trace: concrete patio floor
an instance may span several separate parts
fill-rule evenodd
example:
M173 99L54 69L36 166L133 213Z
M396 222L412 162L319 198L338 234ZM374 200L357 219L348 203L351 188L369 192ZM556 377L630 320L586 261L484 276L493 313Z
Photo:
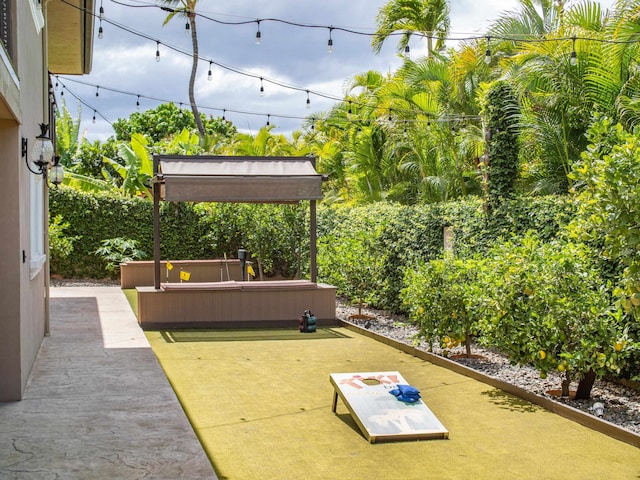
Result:
M11 403L0 403L0 478L28 480L65 479L216 479L213 468L119 287L56 287L51 289L51 335L44 339L22 401Z

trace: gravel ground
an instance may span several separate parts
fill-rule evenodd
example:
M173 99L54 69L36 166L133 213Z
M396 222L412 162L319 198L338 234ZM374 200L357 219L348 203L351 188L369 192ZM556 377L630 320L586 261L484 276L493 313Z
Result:
M559 373L550 372L546 379L541 379L537 370L527 366L511 366L504 355L483 348L473 344L472 353L480 358L456 357L452 359L466 366L539 395L547 397L553 400L593 414L592 406L596 401L604 404L604 419L640 435L640 389L626 387L617 383L601 380L595 382L590 400L573 400L566 397L562 398L546 393L550 390L560 388L561 378ZM405 317L380 310L364 308L363 313L374 318L368 324L369 330L428 352L428 346L424 343L416 344L414 337L418 330ZM97 280L59 279L51 278L51 286L120 286L119 280L105 279ZM363 327L365 322L361 320L350 320L349 317L358 313L357 306L353 306L339 299L336 308L337 317L344 321ZM462 346L449 350L449 357L464 352ZM443 352L435 347L433 352L442 356Z
M596 402L604 403L604 412L603 419L640 435L640 389L628 388L617 383L600 380L595 383L589 400L574 400L567 397L562 398L546 393L550 390L559 389L561 384L560 373L549 373L546 379L540 379L538 371L528 366L511 366L505 356L473 344L472 353L480 358L471 358L451 357L464 351L462 347L457 347L450 350L448 355L451 359L468 367L526 390L553 400L593 414L592 405ZM364 308L362 313L374 318L367 323L368 330L406 344L412 345L421 350L428 351L428 344L416 342L414 338L418 329L410 323L407 318L384 311ZM357 319L353 320L348 317L359 313L357 308L338 299L337 310L337 318L364 328L366 321ZM434 348L433 353L443 355L443 350ZM577 385L571 384L572 390Z

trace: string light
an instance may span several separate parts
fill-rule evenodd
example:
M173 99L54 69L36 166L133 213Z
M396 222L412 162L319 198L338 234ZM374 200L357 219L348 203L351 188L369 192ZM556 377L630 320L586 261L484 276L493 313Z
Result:
M305 28L329 28L329 47L333 47L332 30L339 30L354 34L371 36L376 34L360 32L340 27L317 25L305 25L278 19L261 19L238 22L223 22L197 13L196 15L211 21L223 24L236 25L265 21L273 21ZM516 34L511 36L495 37L500 39L520 42L525 43L535 43L566 40L566 38L538 38L534 39L528 38L522 38ZM152 39L144 34L131 29L123 25L104 19L108 22L123 30L138 36L156 41L157 45L156 57L156 61L160 62L159 48L161 41ZM616 40L597 38L587 38L584 40L610 44L632 44L639 42L636 40ZM258 78L256 75L217 63L215 63L223 68L242 75ZM270 80L273 83L282 87L301 91L305 91L303 88L286 84L278 81ZM460 38L448 37L444 40L476 40L483 37L473 36L472 37ZM343 100L333 95L314 93L325 98L339 101ZM85 12L91 14L87 9L73 5L66 0L60 0L72 7ZM184 51L175 47L167 46L180 53L191 56L193 53ZM485 61L491 57L489 48L486 50ZM406 35L406 32L392 33L392 35ZM574 42L577 37L571 37ZM486 36L487 40L492 37Z
M261 37L260 24L260 20L256 20L257 24L256 40L256 44L259 45L261 44Z
M332 46L333 42L331 38L331 34L332 30L339 30L348 33L359 35L372 37L377 34L374 33L359 31L346 28L314 24L304 24L281 19L273 18L239 21L235 22L223 21L199 13L191 12L195 15L204 19L220 24L235 26L242 25L255 22L259 24L264 21L270 21L303 28L328 28L330 32L330 39L328 45ZM520 35L506 35L504 36L494 37L504 40L525 43L536 43L565 40L563 38L527 38ZM601 38L583 38L587 40L601 43L612 44L633 44L638 43L638 39L621 40ZM452 36L443 38L444 41L469 41L481 39L483 36L466 36L458 37ZM117 27L135 35L151 40L151 38L139 32L120 24L106 20ZM156 7L166 11L175 13L175 10L163 6L155 5L148 5L138 6L121 4L128 7L137 8ZM84 12L95 16L92 12L85 8L73 4L66 0L60 0L71 7ZM407 32L394 32L389 35L407 35ZM100 10L100 19L104 18L104 11L101 5ZM190 56L192 54L177 49L174 49ZM490 58L490 49L487 50ZM485 38L490 39L487 35Z
M332 33L333 27L329 27L329 37L327 45L328 45L327 49L328 53L332 53L333 51L333 44Z
M138 95L137 98L136 104L136 108L139 112L140 108L140 95Z
M68 78L64 77L64 79L76 83L89 86L108 90L120 94L137 96L138 100L142 97L162 103L178 103L170 99L157 98L111 88L103 86L99 86L73 78ZM226 122L226 111L229 109L216 107L201 105L198 108L215 110L223 112L223 118ZM242 115L264 116L264 113L239 110L229 110ZM268 121L272 116L289 119L305 120L305 117L286 115L276 115L268 114ZM70 91L71 95L75 97L78 101L96 111L94 107L85 102L82 98ZM353 102L351 99L340 98L339 101L348 103L349 116L351 114ZM64 83L59 81L60 77L56 74L56 85L60 85L62 88L61 96L64 96L64 91L67 87ZM441 117L438 121L442 122L444 121L451 122L453 117ZM393 120L392 115L393 109L389 109L389 122ZM477 118L475 117L466 117L454 117L458 119L463 118ZM183 102L180 102L180 110L182 111ZM309 95L314 92L308 89ZM109 120L105 118L105 121L110 124ZM431 126L429 121L427 126ZM136 103L138 106L139 100Z
M93 114L92 123L95 124L96 122L96 110L94 110Z
M102 4L102 0L101 1L101 2L99 10L99 19L102 20L104 19L104 9Z
M210 59L209 63L209 67L207 79L210 81L212 80L212 63L213 63Z
M488 66L491 62L491 58L490 41L490 36L488 36L486 37L487 41L487 47L484 59L484 61Z
M101 87L97 86L96 85L96 89L95 96L98 97L99 97L99 88Z
M306 104L306 108L309 109L311 108L311 104L309 94L310 93L309 90L306 91L307 95Z
M100 23L98 31L98 37L99 39L103 39L103 33L102 20L100 20Z
M264 96L264 92L263 79L264 78L260 77L260 96L262 97Z
M570 63L573 67L574 66L577 64L577 54L575 50L575 46L576 38L574 35L572 38L572 50L570 58Z
M226 120L226 109L223 109L223 113L222 120L224 123Z
M268 113L267 118L266 126L268 126L266 127L270 126L270 116Z
M190 25L188 21L185 24L185 36L189 36L190 32Z
M408 32L405 32L405 36L404 41L406 42L404 50L404 58L408 60L411 58L410 51L410 47L409 43L411 36L411 32L406 31Z
M111 88L103 86L99 88L106 90L125 95L135 96L139 98L145 98L160 103L165 103L178 104L178 102L174 100L165 98L158 98ZM226 111L228 111L243 115L258 116L263 117L267 114L261 112L238 110L232 110L225 108L202 105L198 105L199 109L208 109L222 112L226 115ZM270 114L270 116L281 118L300 120L305 120L305 117L299 116L280 114ZM95 87L93 84L74 78L64 78L64 80L88 86ZM70 92L76 99L90 108L93 109L95 108L87 103L79 96L70 91ZM64 90L67 86L60 80L60 85ZM60 77L56 75L56 80L60 79ZM180 103L181 108L184 103ZM104 119L110 123L106 118Z

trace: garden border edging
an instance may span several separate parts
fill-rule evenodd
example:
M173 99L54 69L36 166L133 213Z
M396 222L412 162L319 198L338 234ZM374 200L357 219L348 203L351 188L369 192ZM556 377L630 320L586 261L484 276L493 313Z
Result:
M545 397L532 393L524 389L487 375L441 356L418 349L414 347L376 333L369 330L347 322L338 318L338 325L361 334L421 359L479 381L513 395L561 416L616 439L640 448L640 436L629 430L597 417L567 405L562 404Z

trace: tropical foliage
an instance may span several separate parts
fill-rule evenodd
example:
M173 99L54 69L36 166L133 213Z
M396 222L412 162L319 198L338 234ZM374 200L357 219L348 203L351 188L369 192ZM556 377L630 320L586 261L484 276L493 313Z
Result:
M469 354L473 338L507 353L513 362L532 364L544 375L553 370L564 374L564 394L573 380L579 382L579 394L588 396L591 381L605 375L637 376L640 300L639 161L640 95L638 0L618 0L611 12L592 1L520 0L518 7L494 20L484 36L447 47L444 42L449 28L449 2L438 0L391 0L379 11L372 46L375 52L394 37L405 58L399 70L385 74L372 70L356 74L345 83L344 98L327 111L310 114L301 130L287 137L270 125L253 134L238 131L229 121L200 116L193 93L193 80L197 66L197 38L194 12L198 1L166 0L171 9L166 21L182 16L190 27L194 57L190 87L191 113L168 103L114 123L115 136L103 143L86 141L64 104L57 121L58 154L67 172L64 187L52 195L52 232L60 254L52 264L64 272L95 272L94 264L84 270L73 262L91 264L103 239L135 238L146 252L150 241L149 198L152 153L193 154L315 156L318 170L327 175L319 226L319 275L352 299L410 314L419 327L421 340L449 349L463 341ZM308 268L305 207L244 206L163 204L163 254L168 257L203 258L235 251L242 245L254 253L261 275L304 276ZM443 228L453 233L453 251L443 254ZM407 55L409 44L427 43L425 56ZM107 220L84 232L74 229L104 216ZM106 261L98 258L102 272Z

